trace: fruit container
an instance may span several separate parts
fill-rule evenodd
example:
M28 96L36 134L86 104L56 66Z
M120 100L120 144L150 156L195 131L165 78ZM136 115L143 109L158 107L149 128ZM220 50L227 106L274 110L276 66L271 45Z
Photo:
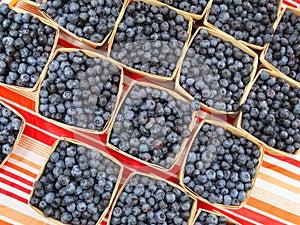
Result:
M198 209L200 210L197 210L197 212L193 221L192 225L196 225L197 219L199 216L201 212L205 212L209 214L213 214L219 217L224 216L222 217L226 217L226 221L227 225L241 225L241 224L228 217L227 217L219 212L215 211L215 212L202 209Z
M55 30L56 30L56 33L53 46L47 62L39 78L34 86L35 87L30 88L26 87L22 87L14 85L4 84L6 83L0 83L0 85L5 87L12 88L22 91L32 91L30 92L36 91L42 79L42 75L45 71L45 69L48 65L50 63L51 57L54 53L55 49L56 49L59 37L60 32L58 27L55 24L48 20L32 13L26 11L19 8L14 7L14 6L16 2L12 1L9 5L10 9L11 9L17 13L22 14L28 13L32 16L36 18L44 24L51 27Z
M244 130L242 127L242 117L243 113L244 112L240 111L237 116L234 122L235 126L239 129L242 130L247 133L247 136L252 138L253 139L254 139L262 145L263 145L265 151L275 155L291 157L291 156L295 156L300 154L300 149L299 149L293 154L288 153L271 147L262 141L252 135ZM252 85L254 85L255 82L263 71L264 71L268 72L271 76L277 78L281 78L291 85L289 86L296 88L300 88L300 85L293 81L291 78L284 76L280 73L273 71L272 71L265 69L261 69L258 73ZM250 94L251 88L250 88L247 94L248 95Z
M47 78L47 74L49 65L56 56L60 53L66 52L68 53L75 52L79 52L79 51L92 58L99 58L103 60L105 60L111 63L117 67L120 71L120 78L117 97L113 111L111 113L110 118L106 123L104 127L101 131L92 130L78 127L69 125L55 120L54 119L43 117L46 119L50 121L58 124L62 126L66 127L70 129L75 129L81 131L83 131L96 134L101 134L105 133L109 125L118 105L122 91L123 83L123 71L122 67L116 64L115 63L115 62L108 58L104 56L91 51L78 49L68 48L59 48L61 49L57 49L51 57L49 63L43 72L41 76L41 84ZM40 93L42 86L43 85L40 85L37 91L35 109L36 113L40 114L39 106L40 106Z
M159 81L170 81L174 79L176 75L179 68L179 62L183 56L183 55L180 56L178 60L175 68L171 77L155 75L150 73L135 69L119 62L111 57L111 52L113 47L115 36L117 32L118 27L123 18L125 14L126 9L125 9L120 16L118 21L117 22L112 34L108 42L108 48L107 55L115 61L117 61L123 67L132 72L140 75L144 77L153 79ZM190 39L193 25L194 21L193 21L192 17L185 12L183 12L174 8L172 8L177 14L181 15L189 22L189 26L187 31L188 35L188 39L186 40L182 50L182 54ZM126 7L132 2L143 2L143 3L159 7L164 6L166 6L170 8L169 6L158 1L148 0L131 0L126 3Z
M115 121L116 123L116 118L121 110L123 105L126 98L129 94L131 89L136 85L138 85L142 87L149 87L157 89L162 91L166 91L169 95L173 96L176 100L187 102L183 97L172 91L164 87L152 84L153 83L139 82L135 82L137 81L133 82L132 83L130 87L129 87L125 96L124 97L123 103L119 105L119 106L116 113L115 112L114 117L112 120L113 122L108 130L107 145L111 148L119 152L120 153L140 162L144 163L150 166L163 171L171 170L176 164L181 155L183 147L185 146L188 140L188 138L184 138L181 143L180 146L180 150L176 155L173 163L171 167L170 168L166 168L162 166L152 163L147 162L141 159L131 155L130 154L123 151L117 147L110 143L110 139L112 132ZM191 130L194 125L196 120L195 117L195 112L192 111L191 118L192 119L189 125L189 130Z
M246 85L244 89L244 93L241 98L240 101L239 105L242 105L245 101L247 96L246 94L251 87L251 83L253 82L255 76L258 63L258 55L253 51L249 48L237 41L232 37L225 33L214 30L210 28L203 27L199 27L192 38L187 47L184 51L184 54L180 62L179 70L175 81L175 90L178 90L178 92L183 93L189 101L193 101L194 97L187 92L180 84L180 78L182 66L183 63L187 52L193 42L193 41L198 34L200 30L204 29L208 31L208 33L215 37L218 37L223 40L223 41L232 43L233 45L241 50L254 58L252 66L253 66L253 69L249 76L250 76L250 80L248 84ZM221 111L216 109L212 107L210 107L203 103L201 103L201 108L203 108L215 114L221 114L232 115L236 113L237 112L231 112Z
M107 153L104 152L97 149L105 158L109 159L120 167L118 178L116 182L108 205L102 213L96 225L100 225L108 211L118 190L118 187L121 181L123 170L124 169L122 164ZM68 138L62 137L58 139L57 139L53 145L51 150L47 156L45 160L45 162L36 178L34 182L35 183L40 179L43 174L46 167L46 164L49 162L51 154L55 151L60 141L66 141L72 144L74 144L79 146L83 146L87 148L89 149L87 150L96 149L86 144L76 140ZM35 188L34 189L34 185L33 188L30 193L30 195L28 199L28 205L35 211L43 217L56 224L62 225L66 224L51 217L46 217L42 211L31 204L30 201L32 199Z
M129 175L129 176L119 190L113 203L110 211L108 219L107 224L110 224L111 222L113 210L115 207L121 194L125 188L126 186L134 176L139 176L146 177L159 181L163 181L174 188L176 188L180 190L181 192L186 193L187 193L182 187L171 182L167 180L165 180L151 173L147 174L139 172L133 172L133 173ZM191 214L190 218L187 224L190 225L192 225L193 216L196 212L197 204L196 198L193 196L189 196L193 201L194 202L191 208L190 214Z
M188 12L178 8L178 7L171 6L171 4L167 4L170 8L174 10L176 9L184 13L186 13L191 16L194 20L199 20L203 18L205 16L213 1L214 0L208 0L206 5L203 10L201 14L197 14ZM163 1L160 0L155 0L161 2Z
M292 79L294 83L295 82L298 83L299 86L300 82L295 80L282 72L274 66L269 62L266 60L266 56L269 48L270 47L270 43L268 43L263 51L260 56L260 60L267 69L275 71L281 74L281 76L286 78L288 79ZM280 14L275 22L274 26L276 27L280 24L281 20L284 15L287 9L288 10L289 10L298 17L300 17L300 9L296 9L288 6L286 7L284 7ZM273 34L276 34L276 30L275 28L275 33Z
M21 119L21 125L18 134L12 147L11 153L6 156L0 164L0 168L2 168L5 163L9 158L11 154L13 154L14 149L16 148L21 137L25 128L26 122L22 115L14 109L2 101L0 101L1 106L6 108L10 110L10 111Z
M250 196L252 190L255 184L256 178L258 177L258 173L261 165L264 153L264 149L263 147L257 140L247 133L225 122L221 122L212 120L202 120L200 124L194 129L196 129L194 135L190 138L190 143L187 147L186 145L187 151L180 171L179 180L181 186L182 186L194 196L200 200L204 202L215 206L220 207L231 209L239 209L243 207L247 202ZM212 203L210 202L205 198L199 195L190 188L184 183L185 173L185 168L190 150L199 132L204 124L214 125L214 126L223 128L225 131L229 131L230 132L234 135L238 137L242 137L250 141L255 145L257 146L260 152L260 155L258 159L258 163L255 167L256 173L255 177L253 177L251 181L252 187L250 190L246 191L246 197L245 201L239 203L241 204L236 206L232 205L228 205L216 203Z
M211 28L215 30L217 30L223 33L226 33L212 24L208 22L209 15L212 4L210 4L210 8L208 9L206 14L204 18L204 25L207 27ZM241 40L239 40L239 42L249 47L250 48L258 50L263 50L267 48L268 44L269 43L267 43L262 46L257 45L249 43L245 41ZM280 17L282 5L282 0L280 0L278 1L277 10L277 20ZM272 27L273 27L274 31L275 30L278 24L275 20Z
M111 30L100 43L97 43L85 38L80 37L76 35L72 32L68 30L64 27L59 25L54 19L49 16L46 12L40 11L41 14L50 21L58 26L62 31L66 33L74 39L93 48L99 48L104 45L109 38L112 32ZM38 10L40 10L40 4L29 0L22 0L23 2L29 6L29 8L32 7ZM118 18L116 20L115 25L123 13L124 12L126 3L129 0L123 0L123 3L120 10ZM42 0L43 3L45 3L48 1L46 0ZM22 7L26 7L25 5Z

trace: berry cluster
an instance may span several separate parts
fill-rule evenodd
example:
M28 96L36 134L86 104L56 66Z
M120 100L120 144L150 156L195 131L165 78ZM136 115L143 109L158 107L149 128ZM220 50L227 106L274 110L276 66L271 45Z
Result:
M227 218L224 216L219 216L213 213L205 212L206 211L201 211L194 225L225 225L229 224ZM231 223L229 223L232 225L235 225Z
M97 223L102 214L108 206L112 197L113 191L117 182L120 171L120 166L101 154L97 149L89 149L83 146L66 141L60 141L56 149L51 155L43 173L39 180L35 182L32 198L30 200L30 204L42 211L46 217L50 217L63 223L78 225L87 224L92 225Z
M208 106L220 111L235 112L239 110L239 103L245 87L250 82L250 75L253 69L254 58L233 45L232 42L224 41L220 38L209 34L208 30L202 28L192 42L187 52L181 68L179 83L189 94L193 96L196 101L202 102Z
M0 149L1 147L0 156L0 164L2 163L7 156L7 155L11 153L12 149L13 146L19 134L20 129L22 124L22 120L10 110L2 105L1 103L0 105Z
M11 85L30 88L34 87L38 80L41 73L49 58L55 40L56 30L49 26L41 22L36 18L27 13L21 14L11 10L7 4L5 3L0 5L0 63L0 82Z
M242 128L257 138L271 147L290 153L295 153L300 147L300 89L291 87L287 82L280 78L276 78L272 76L266 71L262 71L260 75L254 84L245 103L241 108L242 112Z
M271 42L271 35L273 34L274 30L272 26L277 18L279 0L223 0L214 0L209 13L208 22L212 24L218 28L234 37L235 39L245 41L251 44L262 46L267 43Z
M121 193L112 211L110 224L114 225L121 224L137 224L141 225L156 224L174 224L187 225L190 218L193 205L193 199L189 197L189 195L163 181L141 175L134 175L129 181Z
M42 83L39 95L40 99L39 112L44 116L66 124L86 129L101 131L105 126L107 122L110 118L116 102L120 84L120 78L121 72L119 68L108 61L95 57L90 57L80 51L76 52L59 52L49 65L46 78Z
M292 11L286 10L278 26L277 27L271 42L268 49L265 57L267 61L271 63L275 67L283 73L292 78L300 82L300 16L296 16Z
M111 51L110 56L123 64L140 71L161 76L171 77L176 67L179 58L182 54L183 47L189 36L188 31L190 22L181 15L165 6L159 7L137 1L139 2L131 2L127 8L124 16L117 29Z
M194 141L188 154L186 163L184 169L184 184L197 194L211 203L215 203L232 206L238 206L246 200L248 193L246 192L252 188L252 181L255 177L257 173L256 166L259 164L259 160L261 153L257 145L242 137L239 137L226 130L221 127L205 123L204 123Z
M182 141L190 135L189 125L192 119L190 105L186 102L176 99L171 95L165 91L150 87L145 87L138 85L132 87L116 117L109 141L112 145L125 152L144 161L167 168L170 168L174 163L175 159L181 148Z
M201 15L203 12L208 3L208 1L206 0L188 0L184 1L176 0L159 0L159 1L176 8L193 14Z
M123 3L119 0L75 0L67 1L69 0L47 0L46 3L42 3L39 8L46 13L56 22L61 26L65 28L77 36L91 41L95 43L99 43L103 41L108 34L113 30L115 23L118 17Z

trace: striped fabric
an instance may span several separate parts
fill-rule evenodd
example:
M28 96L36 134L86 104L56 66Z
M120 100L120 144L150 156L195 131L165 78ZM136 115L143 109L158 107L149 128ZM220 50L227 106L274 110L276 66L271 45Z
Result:
M132 171L137 170L141 172L152 173L178 184L178 175L183 156L178 161L176 166L170 172L162 172L126 157L105 146L107 134L101 135L92 135L85 133L63 128L47 121L40 117L34 112L36 93L30 93L23 91L18 91L0 86L0 99L8 104L21 113L27 123L25 129L17 147L11 156L5 164L0 170L0 225L31 225L54 224L35 212L28 204L29 196L35 179L41 168L45 163L45 159L56 139L62 136L76 139L108 153L123 163L125 167L124 174L122 181L124 182L126 178ZM242 209L236 210L231 210L214 207L200 201L198 203L198 207L210 210L216 210L228 216L244 225L262 224L267 225L300 224L300 156L293 158L276 156L270 154L266 154L263 159L263 163L250 198L248 202ZM60 46L67 47L83 47L80 43L76 43L63 33L59 40ZM132 80L141 78L139 76L125 72L125 76L124 93L127 89ZM207 112L203 111L198 114L198 122L200 123L202 119L225 119L214 117ZM300 0L284 0L285 4L300 8ZM101 224L106 224L107 216ZM231 118L226 118L228 122L232 122Z

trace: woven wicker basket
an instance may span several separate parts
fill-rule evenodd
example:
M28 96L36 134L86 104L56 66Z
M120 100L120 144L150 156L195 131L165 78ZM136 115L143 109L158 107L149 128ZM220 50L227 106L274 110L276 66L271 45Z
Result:
M174 79L176 75L179 68L179 62L183 56L182 54L181 57L178 60L177 65L171 77L161 76L156 75L138 70L121 63L114 59L111 59L119 63L123 67L132 72L141 75L141 76L149 78L160 81L169 81ZM192 31L193 21L192 17L185 12L183 12L174 8L173 8L176 12L184 17L188 22L189 20L189 26L188 31L187 31L189 36L185 43L185 44L182 50L182 53L187 45L190 39L191 33ZM115 35L117 31L119 25L123 18L125 14L125 9L117 22L112 34L108 42L108 57L112 58L111 57L110 54L112 50ZM126 3L126 8L130 2L134 2L138 1L143 2L147 4L153 5L158 7L163 6L167 6L167 5L157 1L151 0L131 0Z
M300 154L300 149L299 149L293 154L287 153L271 147L269 146L265 143L260 140L249 133L247 131L248 136L250 137L250 136L262 145L264 146L265 151L269 152L272 154L278 155L292 157L290 156L295 156ZM291 78L283 76L281 73L278 73L274 71L270 71L265 69L261 69L252 84L253 85L263 71L269 72L268 73L272 76L277 78L281 78L291 85L289 86L296 88L300 88L300 84L297 83L292 80ZM242 116L243 112L241 111L240 111L237 116L235 121L234 122L235 126L239 129L244 130L242 127ZM251 88L247 94L248 96L249 92L250 94Z
M254 186L256 179L258 176L258 172L260 168L262 162L264 150L263 146L254 138L250 135L248 133L236 128L229 124L225 122L219 122L211 120L203 120L199 125L195 133L190 142L190 146L187 147L190 149L194 141L202 127L205 123L221 127L225 130L229 131L234 135L238 136L239 137L243 137L252 142L259 147L261 154L258 160L259 162L256 166L256 170L257 174L256 175L252 180L252 189L248 190L247 192L247 196L246 200L239 205L237 206L231 206L215 203L211 203L206 199L200 196L184 184L184 172L186 163L188 156L188 151L185 156L180 173L180 182L181 186L182 186L189 191L197 198L207 203L218 207L222 207L230 209L239 209L243 207L246 203L250 196L250 194Z
M102 131L98 131L86 129L69 125L49 118L43 117L46 119L51 122L53 122L65 127L72 129L75 129L81 131L97 134L101 134L105 133L108 127L111 122L111 118L112 118L116 110L122 92L123 76L123 70L120 66L115 64L111 59L107 58L106 57L87 50L83 50L70 48L61 48L57 50L56 50L54 54L51 56L49 64L47 66L43 72L41 76L41 81L42 81L46 78L49 65L56 56L58 53L65 52L77 52L81 51L82 52L86 55L90 57L95 57L99 58L103 60L106 60L117 66L120 70L120 77L119 88L116 101L115 104L114 109L111 113L110 119L107 122ZM40 97L39 94L41 89L41 85L40 85L37 92L36 98L35 111L39 114Z
M12 150L10 154L8 154L0 164L0 168L2 168L2 167L9 158L13 152L15 148L16 148L21 137L25 128L26 122L22 115L14 109L5 103L1 101L0 100L0 104L6 108L7 108L20 118L22 120L21 124L20 129L17 136L15 141L12 147Z
M120 169L118 178L114 187L114 189L111 196L110 201L108 205L101 215L96 225L100 225L108 211L118 190L118 187L120 183L122 177L123 169L124 169L122 164L107 153L100 151L103 156L109 159L115 163L120 166ZM34 182L38 181L43 174L47 163L48 162L51 155L56 149L60 141L65 141L78 145L83 146L89 149L96 149L88 145L73 139L65 138L60 138L53 144L52 148L47 157L45 160L45 163L41 169ZM46 217L41 210L35 207L30 204L30 201L33 195L34 189L35 188L33 188L28 199L28 205L39 214L43 217L56 224L62 225L66 225L65 224L61 222L50 217Z
M114 118L112 119L113 123L112 124L108 130L107 145L111 148L117 151L122 154L127 156L133 159L160 170L165 171L171 170L176 164L182 153L182 151L188 140L188 138L186 138L182 141L181 145L181 149L176 155L173 165L169 168L168 169L158 165L151 163L146 162L123 151L118 148L110 143L110 136L113 128L113 124L118 114L121 109L123 104L120 104L118 108L116 113L114 114ZM170 90L160 86L155 85L150 83L140 82L133 82L129 88L128 87L127 93L124 97L125 100L127 96L134 85L138 85L144 87L151 87L156 89L163 90L167 92L176 99L186 102L186 100L182 97L176 93L175 93ZM189 126L189 128L191 131L196 121L195 116L195 112L192 112L191 116L192 120Z
M175 90L177 90L181 93L182 93L186 96L188 100L192 101L194 99L185 89L181 87L180 82L181 67L187 52L193 42L193 41L198 34L201 29L204 29L208 31L208 33L216 37L218 37L227 42L231 42L233 45L254 58L253 63L253 69L249 76L250 76L250 80L248 84L246 86L244 90L244 93L240 101L241 106L244 102L246 98L245 92L251 88L251 84L253 81L254 77L256 73L256 69L258 64L258 55L250 49L244 45L237 41L232 37L224 33L209 28L203 27L199 27L193 36L189 44L185 50L182 58L180 61L179 69L178 73L176 77L175 86ZM232 112L220 111L208 106L203 103L201 103L201 107L215 114L222 114L231 115L236 113Z

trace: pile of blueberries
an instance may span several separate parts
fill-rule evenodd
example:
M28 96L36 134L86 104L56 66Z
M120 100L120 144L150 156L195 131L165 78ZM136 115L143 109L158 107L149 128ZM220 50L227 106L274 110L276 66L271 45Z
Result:
M22 125L22 120L10 110L1 104L0 105L0 149L1 147L0 156L0 164L2 163L7 156L7 155L11 153L12 149L13 146L19 134L20 129Z
M159 0L159 1L171 6L189 13L200 15L202 14L206 6L207 6L208 2L207 0L193 0L189 1L171 0Z
M77 52L59 52L50 64L47 71L47 75L41 85L41 89L39 95L40 100L39 111L45 117L50 118L68 125L91 130L101 131L105 127L107 122L110 118L115 106L119 90L121 71L117 66L106 60L101 59L97 57L90 57L79 51Z
M177 63L182 54L183 47L189 36L188 32L189 22L181 15L166 6L159 7L141 2L131 2L126 9L125 14L117 29L111 51L110 56L123 64L140 71L160 76L171 77L177 65Z
M228 223L228 221L226 217L224 216L219 216L213 213L210 213L205 211L201 211L194 225L227 225ZM229 223L232 225L234 225L235 224Z
M262 46L265 44L270 42L272 34L274 33L273 24L277 18L279 0L214 0L209 13L208 22L212 24L218 28L234 37L235 39L245 41L251 44Z
M188 194L183 192L177 188L170 185L163 181L151 178L141 175L134 175L129 181L121 193L112 211L110 224L114 225L121 224L136 224L140 225L159 224L167 225L168 224L187 225L191 216L191 212L194 202L192 198L190 198Z
M276 29L273 37L266 54L265 58L269 62L283 73L299 82L300 82L300 16L296 16L292 11L286 10L279 24Z
M231 206L238 206L247 199L248 194L247 192L253 187L252 182L257 173L257 167L261 153L257 145L247 139L235 135L221 127L213 125L208 123L204 123L197 135L188 153L187 160L184 169L184 184L198 195L212 203L216 203Z
M108 207L120 173L120 166L101 154L97 149L89 149L83 146L64 141L60 141L57 147L50 157L46 165L43 173L39 180L35 182L32 198L30 200L30 204L42 211L44 215L67 224L80 225L86 224L91 225L96 224L104 211Z
M291 87L289 83L280 78L276 78L272 76L266 71L262 71L260 75L254 84L245 103L241 106L242 114L242 128L269 146L285 152L293 154L300 148L300 89Z
M91 41L95 43L99 43L103 41L109 33L113 30L114 26L123 5L122 0L79 0L47 0L46 3L42 3L39 8L46 13L58 24L74 34L80 38L84 38Z
M0 82L21 87L32 88L36 84L43 69L47 62L53 47L56 33L56 30L49 26L39 21L39 20L27 13L21 14L22 13L17 13L10 9L6 3L0 4L0 75Z
M184 139L190 136L189 124L192 120L190 104L176 99L166 91L150 87L145 87L138 85L134 85L125 99L123 104L117 115L113 125L109 142L114 146L123 151L133 156L142 160L165 168L169 168L173 165L177 155L181 149L181 144Z
M188 93L194 97L193 109L198 110L201 102L208 106L220 111L233 112L237 112L240 106L239 104L244 90L250 79L250 75L253 69L253 64L254 58L233 45L231 42L225 41L208 33L206 29L202 28L196 36L189 48L183 62L180 74L180 84Z

